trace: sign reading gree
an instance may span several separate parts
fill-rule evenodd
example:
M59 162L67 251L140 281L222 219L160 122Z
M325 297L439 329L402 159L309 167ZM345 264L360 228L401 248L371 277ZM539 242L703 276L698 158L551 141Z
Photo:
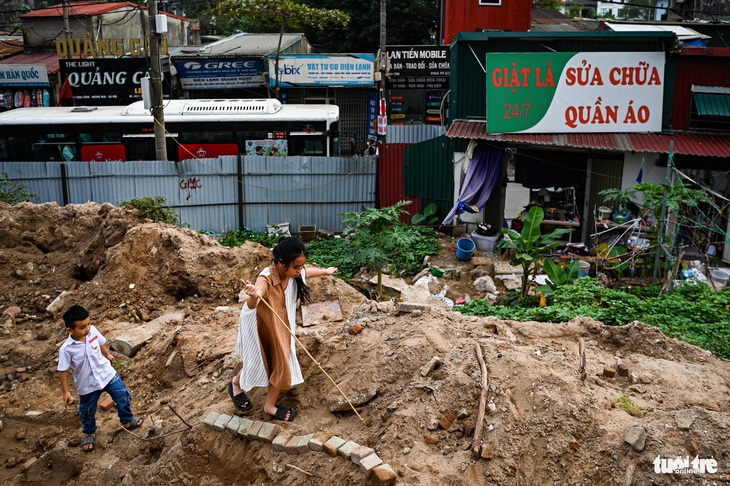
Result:
M487 133L585 133L648 132L661 131L662 107L664 84L664 52L558 52L554 53L488 53L486 57Z
M211 90L241 88L252 88L263 86L263 60L258 58L241 58L237 59L194 59L182 61L174 61L183 89Z
M113 57L117 57L125 55L130 55L136 57L145 57L149 55L149 38L144 39L134 38L125 39L121 38L93 40L89 38L83 39L57 40L56 45L57 55L62 58L79 56L84 57L102 57L106 56ZM168 47L166 38L163 36L159 54L164 55L168 54Z

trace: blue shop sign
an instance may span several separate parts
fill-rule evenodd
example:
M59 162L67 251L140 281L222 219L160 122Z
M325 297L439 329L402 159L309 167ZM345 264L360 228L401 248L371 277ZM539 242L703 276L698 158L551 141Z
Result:
M251 88L265 85L262 75L263 69L263 60L256 58L235 59L179 60L174 62L183 89L190 89L207 90L237 88Z
M46 65L18 64L0 64L0 86L5 87L50 87L48 78Z

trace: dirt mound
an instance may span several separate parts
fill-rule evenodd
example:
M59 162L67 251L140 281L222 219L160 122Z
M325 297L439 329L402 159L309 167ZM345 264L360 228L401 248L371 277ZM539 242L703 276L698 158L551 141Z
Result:
M140 224L133 212L106 204L67 206L22 204L14 207L0 204L0 309L3 313L0 346L0 453L5 467L0 469L0 479L6 484L283 484L372 484L350 461L320 453L293 455L275 451L270 444L242 439L206 428L201 422L210 411L234 414L226 390L236 358L233 353L241 304L237 301L242 279L252 279L270 259L270 251L252 242L233 250L192 231L152 223ZM395 303L366 301L362 294L334 276L311 280L314 301L339 300L346 320L301 328L300 342L349 397L358 397L362 422L346 407L329 379L298 345L305 382L281 399L299 410L294 424L276 423L293 436L322 431L371 447L397 472L400 484L703 484L729 481L730 467L730 365L700 349L665 337L655 328L639 323L613 328L586 318L559 324L524 323L463 316L436 303L423 311L399 313ZM57 314L73 302L88 306L96 325L110 340L140 328L153 334L132 358L115 352L116 367L132 392L134 412L147 418L138 438L124 432L115 434L116 412L100 409L97 452L83 455L79 447L81 435L75 404L64 408L55 371L58 347L65 336ZM693 474L655 472L655 459L695 458L717 460L717 472ZM489 370L481 457L473 457L472 444L484 379L477 357L478 346ZM251 420L268 420L262 410L264 390L253 390ZM447 241L439 260L454 259ZM459 285L466 289L469 269L465 267ZM585 358L585 379L581 378L581 341Z

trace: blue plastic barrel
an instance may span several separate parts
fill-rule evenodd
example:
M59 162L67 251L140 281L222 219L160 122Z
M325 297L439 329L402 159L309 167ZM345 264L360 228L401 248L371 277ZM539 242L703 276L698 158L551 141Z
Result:
M456 255L459 260L466 261L470 260L474 251L476 247L475 243L472 239L468 238L460 238L457 242L456 251Z

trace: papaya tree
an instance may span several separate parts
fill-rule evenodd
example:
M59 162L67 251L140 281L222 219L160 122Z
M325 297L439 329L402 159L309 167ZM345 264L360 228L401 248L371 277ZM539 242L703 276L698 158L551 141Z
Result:
M369 208L361 212L351 212L343 213L343 222L345 226L343 233L351 242L354 248L353 258L355 262L377 272L377 284L376 293L378 297L382 296L382 269L392 263L397 254L408 251L420 238L420 233L412 227L401 223L400 218L401 214L406 212L404 208L411 201L400 201L394 205L379 209Z
M305 26L321 30L329 26L343 26L349 23L350 17L347 13L336 9L330 10L311 7L293 0L222 0L215 9L218 14L227 17L234 18L249 17L262 22L278 26L279 32L279 39L275 55L274 69L275 83L275 91L278 98L279 84L279 60L283 35L289 29L300 29Z
M541 234L540 226L544 218L544 210L537 206L532 206L524 220L521 232L506 228L501 229L505 236L498 244L498 248L511 250L515 252L511 265L516 266L521 266L523 271L519 298L524 299L527 295L530 284L529 278L531 273L537 273L541 266L545 253L561 244L559 239L573 230L568 228L558 228L548 234Z

